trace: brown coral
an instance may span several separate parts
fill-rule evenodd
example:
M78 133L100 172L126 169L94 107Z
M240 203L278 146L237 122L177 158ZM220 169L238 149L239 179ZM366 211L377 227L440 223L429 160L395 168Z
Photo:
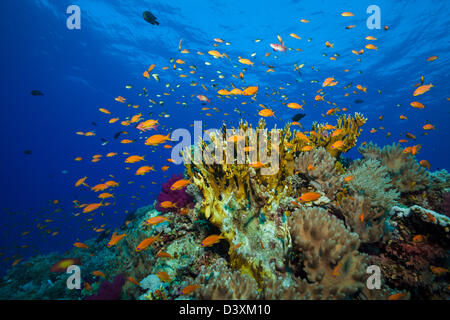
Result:
M197 299L208 300L252 300L260 298L256 281L249 276L238 271L231 271L226 265L224 259L219 259L216 265L210 269L202 269L195 282L202 286L194 292Z
M343 215L344 216L346 225L350 227L353 232L356 232L363 243L373 243L381 240L384 234L384 229L385 218L384 220L385 210L371 206L371 203L368 198L357 195L353 197L344 197L339 203L338 207Z
M364 278L366 266L366 255L358 253L359 242L358 235L349 231L340 220L333 216L330 216L325 210L318 208L302 208L294 212L289 221L294 247L303 258L303 270L306 272L308 281L322 289L319 299L343 299L348 296L355 293L358 289L364 286Z
M359 148L359 151L365 159L377 159L387 168L393 184L400 192L413 192L421 190L427 187L430 183L430 178L425 168L421 167L415 158L410 153L404 153L399 144L394 144L391 146L385 146L382 150L376 145L371 143L367 146Z
M335 168L336 160L323 148L321 147L309 152L302 153L297 157L295 159L295 170L305 176L309 179L317 183L321 190L326 194L329 199L334 200L338 191L342 189L342 179ZM314 167L312 171L310 166Z

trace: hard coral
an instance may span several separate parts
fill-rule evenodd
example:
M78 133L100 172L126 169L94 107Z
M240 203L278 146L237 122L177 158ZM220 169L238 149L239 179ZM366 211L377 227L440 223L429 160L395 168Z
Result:
M314 123L312 129L316 134L309 136L313 144L318 147L325 147L326 149L332 156L337 158L342 152L346 152L356 145L357 137L360 135L361 131L360 127L368 120L361 115L363 114L355 113L354 117L342 115L338 120L336 128L333 130L338 130L334 136L325 128L325 124L320 124ZM337 141L343 141L343 147L339 148L333 148L332 146Z
M175 182L179 180L184 179L183 175L179 175L173 175L167 182L162 184L162 190L158 196L157 195L157 200L156 209L161 212L165 213L175 210L172 208L165 208L161 206L161 202L169 201L176 205L179 209L193 204L193 197L186 192L186 187L178 190L171 190L170 188Z

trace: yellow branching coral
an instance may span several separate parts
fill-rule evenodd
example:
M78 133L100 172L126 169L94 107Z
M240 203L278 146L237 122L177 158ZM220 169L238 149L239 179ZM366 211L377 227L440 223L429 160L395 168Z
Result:
M366 266L366 256L358 252L359 242L358 235L349 231L340 220L333 216L329 216L326 210L318 208L304 208L295 211L289 220L291 234L295 247L303 258L303 270L306 272L308 281L322 289L320 299L343 299L347 296L352 294L364 286L364 277Z
M295 198L297 190L291 183L286 183L289 177L295 176L295 158L322 145L327 148L332 141L329 136L327 144L321 140L315 139L313 134L308 138L303 132L291 131L289 123L284 129L273 128L269 133L262 118L255 129L246 122L241 121L238 128L227 129L224 123L222 130L210 132L208 139L200 140L195 146L185 149L182 153L185 162L186 172L203 196L203 201L198 207L206 219L219 228L230 245L229 253L231 265L254 278L261 287L265 278L273 278L274 274L269 262L274 259L282 261L287 248L289 233L284 231L286 227L280 216L280 201L289 201L290 196ZM356 113L354 119L350 116L339 118L337 126L342 132L337 136L344 140L343 152L353 146L360 132L359 128L366 120ZM324 192L328 192L333 196L340 184L339 176L335 170L330 167L330 176L322 176L317 182L323 184ZM316 157L317 166L324 159L333 167L335 160L325 151L318 151L322 157Z
M333 157L338 157L340 153L347 151L356 145L357 137L360 135L361 131L360 127L368 120L359 113L355 113L354 118L349 115L340 117L337 122L337 126L330 133L325 124L321 124L313 123L312 132L316 132L309 136L313 144L317 147L321 146L326 148L326 149ZM335 148L333 144L339 141L343 141L343 146L339 148Z

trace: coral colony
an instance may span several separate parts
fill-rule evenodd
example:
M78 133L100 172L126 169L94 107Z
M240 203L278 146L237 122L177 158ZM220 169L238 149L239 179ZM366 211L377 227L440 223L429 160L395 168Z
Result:
M414 156L395 144L381 148L371 143L358 148L361 158L350 162L340 155L354 146L366 119L360 114L339 117L336 125L314 123L309 135L289 128L277 129L267 138L271 153L278 153L278 170L272 175L260 174L266 164L259 162L251 164L229 161L219 164L204 156L201 161L186 161L184 175L174 176L165 183L154 205L142 208L127 216L125 223L112 234L106 231L97 238L85 242L88 249L76 248L64 255L40 255L11 269L6 283L0 288L0 297L19 299L334 299L449 299L448 254L450 242L448 209L450 181L446 170L431 172L420 166ZM192 160L195 152L234 160L237 153L227 154L229 145L243 141L242 147L247 158L253 149L248 138L225 138L226 126L220 131L212 132L208 143L202 140L181 152L185 160ZM75 262L81 267L81 289L67 290L65 267ZM381 288L370 289L367 284L369 266L377 266L381 272ZM265 122L261 119L254 132L265 132ZM242 120L238 127L243 132L252 128Z

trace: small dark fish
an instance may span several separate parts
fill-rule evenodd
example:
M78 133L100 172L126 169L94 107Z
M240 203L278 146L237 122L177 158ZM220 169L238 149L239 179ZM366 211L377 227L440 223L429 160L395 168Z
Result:
M31 95L36 96L44 96L44 95L41 91L37 90L33 90L29 93L31 93Z
M153 25L159 25L159 23L157 20L156 22L157 18L149 11L144 11L143 14L143 18L148 22Z
M301 120L304 116L305 118L306 114L300 113L297 114L292 117L292 121L296 121L294 122Z
M97 123L95 122L91 122L91 123L93 126L97 126Z
M124 131L120 131L118 132L114 135L114 139L115 139L119 138L120 134L124 133Z
M32 151L30 150L26 150L25 149L24 154L31 155L32 153Z
M357 99L353 102L360 104L358 103L363 103L364 101L365 100Z

